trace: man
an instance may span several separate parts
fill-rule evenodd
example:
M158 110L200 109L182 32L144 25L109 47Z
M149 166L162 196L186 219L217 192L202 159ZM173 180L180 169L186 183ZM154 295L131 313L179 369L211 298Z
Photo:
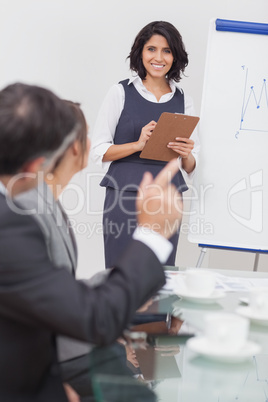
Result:
M32 216L22 214L16 204L15 196L34 187L40 173L47 173L76 137L76 118L70 107L50 91L39 87L21 84L13 84L0 91L0 357L0 400L5 402L44 401L67 401L56 359L55 335L60 334L99 345L111 344L118 338L131 320L136 310L158 290L166 282L161 263L164 263L172 248L167 239L173 234L181 217L178 208L182 204L174 187L169 184L170 179L178 170L177 162L173 161L154 181L149 173L144 176L137 201L137 211L139 218L139 226L129 247L124 252L109 276L109 280L97 287L90 289L85 284L76 281L66 269L55 269L49 259L43 234ZM158 214L150 213L159 210Z

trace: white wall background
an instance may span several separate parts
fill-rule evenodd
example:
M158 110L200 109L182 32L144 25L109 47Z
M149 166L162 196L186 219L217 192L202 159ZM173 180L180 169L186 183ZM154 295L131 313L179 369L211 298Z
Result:
M61 96L81 103L91 129L94 127L95 119L103 98L110 86L129 75L128 64L126 60L135 36L144 25L154 20L165 20L174 24L181 33L189 56L189 65L186 71L186 77L180 82L183 89L193 97L198 115L200 110L209 20L214 17L219 18L268 23L268 0L139 0L134 1L121 0L0 0L0 87L18 81L46 86ZM71 216L78 241L79 255L78 273L80 277L87 277L104 267L103 249L101 229L101 215L104 191L97 185L104 173L90 162L87 169L75 177L63 196L63 203ZM203 266L252 270L254 259L254 254L212 250L206 254ZM188 217L184 216L176 263L181 266L195 266L200 252L198 246L187 241ZM260 255L259 270L268 270L268 256ZM185 198L185 209L189 210L189 200Z

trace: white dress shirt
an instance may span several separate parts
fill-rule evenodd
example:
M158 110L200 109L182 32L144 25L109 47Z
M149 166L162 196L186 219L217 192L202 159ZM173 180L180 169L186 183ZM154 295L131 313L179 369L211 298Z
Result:
M106 96L100 109L94 128L92 137L91 156L92 160L99 166L107 170L111 162L102 162L103 156L111 145L113 145L116 128L124 106L125 96L124 87L120 84L116 84L111 87ZM139 76L135 76L129 79L128 85L132 83L141 96L150 102L159 103L164 103L169 101L174 95L176 88L182 91L172 79L169 84L172 92L167 93L162 96L158 102L154 94L153 94L147 90ZM196 161L196 166L198 161L197 159L200 147L200 143L197 130L196 128L190 137L195 143L192 153ZM195 112L192 99L191 97L184 95L185 109L185 115L195 115ZM187 176L191 177L192 173Z
M149 247L155 254L159 260L161 264L165 264L167 260L173 249L173 245L168 240L158 233L152 230L142 226L138 226L135 230L133 234L133 239L140 241Z

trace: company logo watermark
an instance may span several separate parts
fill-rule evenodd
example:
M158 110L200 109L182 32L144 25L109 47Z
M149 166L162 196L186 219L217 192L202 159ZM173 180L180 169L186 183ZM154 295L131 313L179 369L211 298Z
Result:
M256 172L251 174L248 181L244 178L239 181L232 187L228 193L227 200L228 206L228 210L231 216L238 222L245 227L253 231L258 233L262 232L263 228L263 172L264 171L260 170ZM246 196L249 197L249 218L240 215L237 211L235 212L232 205L232 201L235 196L242 192L245 193Z
M68 224L68 231L72 230L76 236L81 236L85 237L89 239L96 235L101 235L102 236L108 233L114 236L115 239L118 239L122 233L132 234L135 229L137 225L136 219L128 219L120 224L116 222L112 222L107 220L103 222L77 222L77 220L73 218L70 218ZM183 222L180 226L179 230L180 234L188 235L188 233L195 234L213 235L213 225L207 222L203 219L197 219L195 223L190 224L187 222ZM176 224L172 225L167 219L165 222L165 231L176 231L177 229ZM157 231L160 231L160 226L155 223L154 225L150 225L150 229ZM146 232L147 228L146 225L142 227Z
M100 202L99 184L104 175L100 173L87 173L85 177L85 185L70 183L65 191L62 199L64 208L69 218L69 225L77 235L84 236L90 238L95 234L102 235L106 232L113 233L116 239L125 230L132 233L136 225L136 212L127 208L128 201L135 202L138 187L133 188L128 185L119 190L117 184L113 178L115 189L113 202L106 211L102 202ZM263 230L263 171L260 170L236 182L225 195L227 212L235 221L252 231L259 233ZM214 231L214 224L206 219L206 209L209 208L208 195L211 199L211 192L216 191L215 186L211 184L195 186L188 183L189 191L183 194L184 203L186 200L188 207L190 203L194 206L187 210L182 206L180 196L176 193L170 192L169 196L178 213L187 218L193 216L189 223L182 221L180 228L181 233L213 235ZM40 188L44 187L44 174L40 172L35 178L31 177L38 185L38 196L33 205L27 207L27 203L22 204L15 199L7 197L8 206L17 214L26 215L53 214L59 227L64 224L61 210L57 207L57 203L47 203L45 195L39 193ZM120 208L127 218L122 224L116 222L100 221L104 213L111 211L115 207ZM157 210L152 210L150 201L154 200L149 198L144 204L144 208L149 215L157 215L163 213L160 206ZM243 200L247 199L249 207L247 213L237 206L237 196L241 196ZM161 199L163 195L163 189L159 186L153 185L155 190L154 197ZM66 206L64 200L70 198L74 201L71 206ZM60 185L57 185L57 192L61 193ZM82 215L86 216L83 221L79 221ZM16 179L15 177L10 185L14 185ZM22 179L20 174L17 179Z

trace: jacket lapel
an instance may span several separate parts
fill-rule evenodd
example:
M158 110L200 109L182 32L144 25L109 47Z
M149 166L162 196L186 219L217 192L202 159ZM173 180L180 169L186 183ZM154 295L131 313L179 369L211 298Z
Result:
M67 215L64 210L59 201L55 200L53 195L48 186L44 183L44 187L39 186L38 190L39 194L47 205L47 210L50 214L55 223L57 230L64 243L72 265L72 270L74 274L77 267L77 247L75 238L74 233Z

